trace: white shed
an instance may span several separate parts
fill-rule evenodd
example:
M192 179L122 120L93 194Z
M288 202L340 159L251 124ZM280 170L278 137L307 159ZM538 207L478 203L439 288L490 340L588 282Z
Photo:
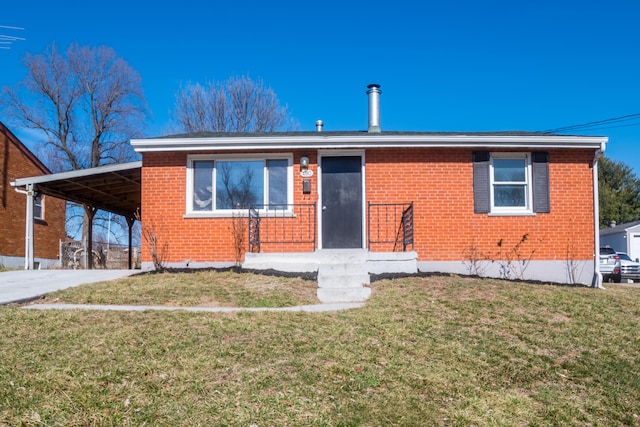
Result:
M618 252L626 252L632 260L640 259L640 221L636 221L628 223L617 225L613 222L611 227L600 230L600 246L609 246Z

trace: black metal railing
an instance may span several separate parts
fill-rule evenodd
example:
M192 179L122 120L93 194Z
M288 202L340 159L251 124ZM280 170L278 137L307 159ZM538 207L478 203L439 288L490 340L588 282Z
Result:
M269 244L310 245L312 250L316 250L316 203L312 204L283 204L255 205L249 208L248 215L248 236L249 252L260 252L262 245Z
M414 239L413 202L409 203L389 204L375 204L369 202L367 217L369 250L374 245L393 245L393 251L401 251L406 252L410 246L410 250L414 250Z

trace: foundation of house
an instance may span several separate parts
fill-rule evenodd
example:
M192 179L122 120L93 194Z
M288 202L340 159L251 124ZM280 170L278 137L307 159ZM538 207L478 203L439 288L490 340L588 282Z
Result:
M244 269L265 270L271 269L286 272L317 272L318 287L317 296L323 303L349 302L359 302L367 300L371 294L370 283L370 274L399 273L417 274L417 253L411 252L373 253L363 249L324 249L309 253L246 253L243 265Z

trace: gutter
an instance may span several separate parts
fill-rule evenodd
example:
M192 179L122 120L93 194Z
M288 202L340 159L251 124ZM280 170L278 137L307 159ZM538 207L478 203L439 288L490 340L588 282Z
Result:
M202 151L263 150L315 149L356 149L379 148L449 148L528 149L534 148L543 149L565 148L574 149L599 149L609 138L601 137L539 135L534 136L470 135L461 134L449 135L436 135L426 134L408 135L367 133L358 135L332 135L325 132L316 132L310 135L246 136L195 137L131 139L130 143L137 153L152 152Z
M600 289L605 289L603 286L603 278L600 269L600 258L599 253L600 249L599 224L599 201L598 168L598 160L603 157L606 147L606 142L602 142L600 149L596 150L594 157L592 170L593 178L593 189L594 211L594 274L592 282L592 287Z

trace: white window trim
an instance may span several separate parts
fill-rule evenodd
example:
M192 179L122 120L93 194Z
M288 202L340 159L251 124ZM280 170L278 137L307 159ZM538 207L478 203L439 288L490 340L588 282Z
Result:
M186 181L186 205L184 218L206 218L219 217L223 218L248 215L248 209L242 209L199 211L193 210L193 195L194 173L193 163L197 161L213 161L215 170L217 161L237 161L258 160L265 161L265 167L263 168L264 196L265 202L268 196L269 180L266 164L266 160L281 159L287 161L287 205L293 205L293 153L253 153L251 154L245 154L191 155L187 156ZM285 211L279 210L260 209L261 216L293 216L293 212L291 208ZM212 204L215 204L216 192L214 176L213 183L213 197Z
M499 152L499 153L490 153L490 215L535 215L533 209L532 169L531 162L531 157L530 153L516 152ZM494 178L494 159L525 159L526 163L525 182L525 197L526 205L523 207L496 207L494 203L494 189L495 185ZM517 185L522 185L518 181Z
M34 197L34 218L35 220L44 221L45 219L45 195L41 193L40 198L40 216L36 216L35 211L36 213L36 206L38 206L38 197Z

